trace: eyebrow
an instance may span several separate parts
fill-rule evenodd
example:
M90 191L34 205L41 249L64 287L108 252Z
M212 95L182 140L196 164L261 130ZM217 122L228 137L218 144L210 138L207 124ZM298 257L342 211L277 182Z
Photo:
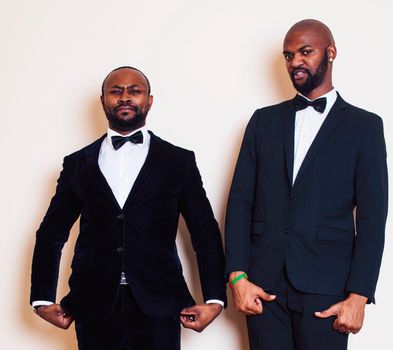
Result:
M127 88L125 89L137 87L142 88L144 88L138 84L132 84L134 85L130 85L125 87L118 85L114 85L109 88L112 89L122 89Z
M313 47L312 46L308 44L309 45L305 45L298 50L299 51L301 51L309 47Z
M313 47L309 44L308 44L306 45L305 45L298 49L297 51L302 51L307 48L311 48ZM286 54L292 54L292 52L284 50L283 52L284 56Z

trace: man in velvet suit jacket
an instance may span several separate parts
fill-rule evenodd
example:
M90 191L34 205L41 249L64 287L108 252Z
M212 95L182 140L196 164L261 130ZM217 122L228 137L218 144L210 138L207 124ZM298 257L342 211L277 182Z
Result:
M387 179L386 156L382 119L376 115L351 105L343 100L332 86L332 70L336 49L331 32L323 23L315 20L305 20L295 24L286 35L284 42L284 57L293 85L300 94L292 100L257 110L252 117L246 129L235 172L228 202L226 225L226 265L236 309L248 315L247 319L251 349L276 350L346 350L348 334L358 332L362 326L366 302L373 302L384 243L384 233L387 210Z
M180 349L180 324L200 332L219 314L225 302L224 259L220 233L202 184L193 153L166 142L145 129L145 119L153 101L150 91L150 83L143 73L133 67L121 67L111 72L103 82L101 100L109 125L108 133L89 145L65 158L55 194L37 233L32 268L31 302L41 317L59 327L67 328L75 318L79 349L167 349ZM175 244L179 213L183 215L190 232L197 259L205 304L196 305L186 286ZM72 274L69 281L70 292L56 305L56 291L61 250L68 237L70 229L80 215L80 230L72 263Z

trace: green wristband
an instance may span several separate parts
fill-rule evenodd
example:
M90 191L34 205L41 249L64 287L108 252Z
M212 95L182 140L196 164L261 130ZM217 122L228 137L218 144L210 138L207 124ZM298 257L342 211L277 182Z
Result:
M248 278L248 275L246 273L242 273L231 281L232 286L236 285L234 284L236 283L240 280L244 278Z

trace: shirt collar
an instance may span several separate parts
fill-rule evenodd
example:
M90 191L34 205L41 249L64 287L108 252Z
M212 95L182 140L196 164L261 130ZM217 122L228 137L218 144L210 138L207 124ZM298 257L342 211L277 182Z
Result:
M323 114L327 114L330 110L335 102L337 98L337 92L335 88L334 88L325 94L320 96L313 100L326 97L326 106L325 110ZM312 100L311 100L305 96L299 93L297 93L301 96L306 99L310 101L314 101Z
M143 142L140 144L134 144L137 146L142 147L149 146L150 142L150 135L148 131L146 126L144 126L131 132L125 135L123 135L113 130L108 127L106 141L113 148L112 142L111 139L112 136L116 136L127 137L139 131L141 131L143 135Z

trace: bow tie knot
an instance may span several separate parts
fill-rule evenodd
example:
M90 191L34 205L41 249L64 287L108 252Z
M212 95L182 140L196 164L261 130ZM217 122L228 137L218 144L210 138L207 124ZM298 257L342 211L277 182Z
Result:
M296 96L293 100L296 112L297 111L302 110L310 106L314 108L317 112L322 113L323 113L326 107L326 103L327 103L326 97L319 98L313 101L308 100L300 95L296 95Z
M111 138L114 149L117 150L123 146L126 142L130 142L134 144L138 144L143 143L143 134L139 129L139 131L131 135L126 137L120 136L112 136Z

